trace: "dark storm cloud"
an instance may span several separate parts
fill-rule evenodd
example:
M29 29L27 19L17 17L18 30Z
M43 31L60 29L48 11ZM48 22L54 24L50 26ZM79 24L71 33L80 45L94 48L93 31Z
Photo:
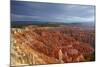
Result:
M12 1L11 4L11 15L12 21L43 21L58 22L94 22L94 15L95 11L94 13L95 6L85 5L78 5L64 4L48 3L34 2L18 1Z

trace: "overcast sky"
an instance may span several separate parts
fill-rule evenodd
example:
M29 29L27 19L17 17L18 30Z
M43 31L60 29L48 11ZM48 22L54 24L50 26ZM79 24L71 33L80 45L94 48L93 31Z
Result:
M83 5L85 6L81 5L63 4L48 3L34 2L17 1L15 1L13 0L11 3L11 21L40 21L55 22L67 22L65 23L70 22L94 22L94 19L95 15L94 17L95 11L94 13L95 6L91 5L93 6L89 5Z

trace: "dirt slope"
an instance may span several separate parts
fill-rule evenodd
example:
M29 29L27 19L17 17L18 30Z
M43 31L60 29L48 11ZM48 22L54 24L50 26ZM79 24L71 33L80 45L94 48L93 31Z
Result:
M81 30L79 29L78 28L76 33L72 27L72 29L68 28L70 29L63 27L40 27L28 26L24 28L12 28L11 35L11 63L12 65L25 64L47 64L56 63L73 62L86 61L90 61L93 57L94 49L91 45L92 42L85 42L87 41L86 39L90 37L85 38L86 36L92 34L88 32L81 29ZM74 34L78 34L81 36L78 37L76 37L78 36ZM93 38L95 36L92 36L92 40ZM80 33L81 33L81 35L79 34Z

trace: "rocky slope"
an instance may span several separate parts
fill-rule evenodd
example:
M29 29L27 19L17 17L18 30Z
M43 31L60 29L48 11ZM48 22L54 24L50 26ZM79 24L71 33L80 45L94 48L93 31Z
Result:
M23 28L12 28L11 31L11 65L28 64L46 64L59 63L76 62L85 61L89 61L94 60L94 50L93 46L90 45L93 45L94 41L94 32L92 31L87 31L83 29L79 29L67 27L41 27L27 26Z

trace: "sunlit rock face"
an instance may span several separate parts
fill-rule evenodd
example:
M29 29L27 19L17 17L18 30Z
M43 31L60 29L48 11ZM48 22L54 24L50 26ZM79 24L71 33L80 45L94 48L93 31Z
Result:
M87 39L91 38L90 39L94 37L94 33L93 31L89 31L89 32L84 30L84 29L77 28L77 31L75 28L71 27L42 27L34 26L30 25L32 26L27 26L23 28L12 28L11 31L11 65L26 64L46 64L61 63L74 62L87 61L91 61L93 59L94 55L93 56L94 50L94 48L90 45L94 42L92 42L89 40Z

